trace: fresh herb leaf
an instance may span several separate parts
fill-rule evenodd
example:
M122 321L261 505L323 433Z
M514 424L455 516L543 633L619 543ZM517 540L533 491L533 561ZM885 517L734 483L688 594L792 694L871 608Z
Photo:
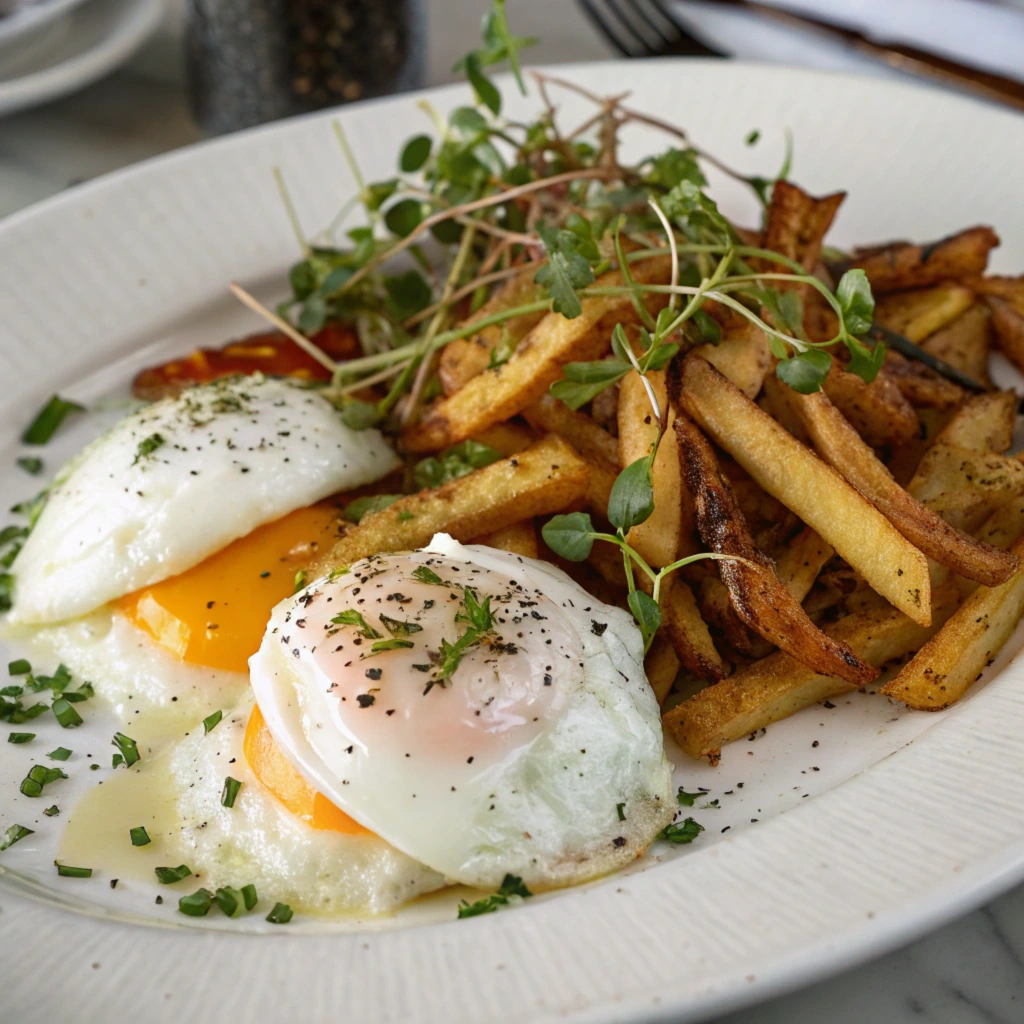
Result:
M687 817L683 822L669 824L658 834L657 838L670 842L676 845L683 845L691 843L705 829L691 817Z
M471 53L464 58L463 69L478 101L483 104L495 115L500 114L502 103L500 92L482 71L480 60L476 53Z
M382 624L392 636L399 637L407 636L422 631L422 626L417 623L410 621L404 621L396 619L381 613L379 617Z
M15 824L7 828L0 843L0 853L22 839L34 833L34 830L21 825Z
M389 208L384 216L384 223L392 233L400 237L405 237L411 234L419 225L424 217L424 206L421 200L408 198L396 203Z
M501 907L508 905L512 902L514 897L521 899L529 898L533 895L520 878L507 873L498 891L471 904L464 900L460 901L458 912L458 919L473 917L496 911Z
M572 231L564 229L552 229L540 224L538 231L548 255L548 262L539 268L534 277L535 282L545 288L552 299L552 309L570 319L582 314L582 305L576 290L586 287L594 281L594 273L590 261L581 249L586 243Z
M465 586L463 599L462 610L456 616L456 621L466 621L470 623L471 627L479 632L485 632L492 628L493 618L490 608L490 596L486 597L481 604L474 590Z
M52 437L66 417L71 413L85 411L84 406L54 394L22 434L22 442L29 445L45 445Z
M135 740L122 733L116 732L112 740L112 744L116 747L124 761L125 767L130 767L139 761L141 757Z
M233 808L236 799L243 783L229 776L225 778L221 799L221 804L228 808Z
M874 316L875 304L869 280L863 269L856 268L847 271L841 278L836 293L842 316L844 326L851 336L860 336L866 334L871 328Z
M135 847L141 847L149 844L151 840L146 829L142 826L130 828L130 836L131 844Z
M589 514L580 511L567 514L556 515L542 527L542 537L549 548L558 555L571 561L578 562L585 560L590 554L594 541L594 528Z
M31 475L37 475L43 470L43 460L37 457L20 457L15 461L19 467Z
M165 444L165 440L162 435L158 433L154 433L141 441L138 445L132 465L137 464L140 460L149 456Z
M654 510L654 502L652 472L653 452L637 460L622 470L616 479L609 496L608 509L608 518L612 525L626 533L634 526L646 521Z
M662 616L660 609L657 603L651 596L640 590L634 590L629 595L627 601L629 607L640 627L646 646L661 624Z
M622 378L632 369L631 364L618 359L606 359L597 361L569 363L562 367L563 379L554 382L549 389L551 394L562 401L572 409L577 410ZM663 346L675 348L678 352L678 346Z
M354 625L359 627L359 632L361 636L367 639L381 639L382 635L374 628L368 624L360 612L353 609L349 609L339 613L332 618L331 622L338 625Z
M193 871L186 865L182 864L175 868L167 867L156 867L154 870L158 881L162 884L173 884L191 875Z
M30 742L35 738L36 734L32 733L12 732L8 736L8 743L15 744L24 744Z
M397 638L389 638L372 643L371 653L374 654L390 650L412 648L416 645L411 641Z
M413 579L426 584L437 585L446 585L440 576L434 572L428 566L422 565L414 569L411 575Z
M695 793L688 793L680 786L677 791L677 803L682 806L692 807L696 799L706 797L707 793L699 791Z
M792 357L778 361L776 369L777 377L800 394L811 394L821 389L832 365L832 356L821 349L810 349L796 353Z
M43 811L44 815L51 817L59 815L60 811L59 807L56 805L52 805Z
M396 320L403 321L429 306L433 298L432 290L422 273L413 268L401 274L384 278L384 284L387 297L386 302L388 311Z
M296 572L293 581L293 594L302 590L306 584L307 574L306 570L302 569Z
M27 674L31 672L31 663L26 659L17 659L8 663L8 672L10 676L17 676Z
M428 457L417 463L412 472L416 486L422 489L432 489L443 485L502 459L504 454L490 446L470 439L443 451L436 457Z
M858 339L848 339L847 345L851 355L850 361L847 365L847 369L861 378L867 383L872 383L884 363L886 347L881 341L876 341L871 349Z
M401 171L405 173L413 173L421 169L429 158L432 148L432 140L429 136L421 134L413 137L407 141L401 153L399 164Z
M71 728L79 726L83 723L82 717L69 701L65 697L61 697L52 702L52 711L58 722L62 728Z
M72 754L72 750L61 746L48 753L47 756L51 759L63 762L68 760Z
M202 723L204 728L204 734L208 734L219 724L223 717L223 713L220 709L205 718Z
M366 515L382 511L400 499L403 495L373 495L355 499L342 509L342 515L346 520L358 524Z

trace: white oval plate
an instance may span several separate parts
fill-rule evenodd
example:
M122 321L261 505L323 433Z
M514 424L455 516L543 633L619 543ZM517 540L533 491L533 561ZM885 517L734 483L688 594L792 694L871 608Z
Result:
M0 56L3 48L10 43L46 26L69 12L85 0L36 0L36 2L20 6L11 14L0 18Z
M675 750L680 784L709 787L722 809L693 809L707 831L690 847L658 853L631 871L585 888L529 901L520 908L466 921L401 916L377 929L299 921L261 937L186 927L154 931L123 922L123 916L177 926L189 923L172 909L116 903L101 873L90 881L58 879L37 854L49 841L41 832L7 851L3 917L0 987L11 1019L46 1020L74 1005L81 1020L137 1010L152 1022L223 1019L409 1021L451 1024L692 1020L767 997L893 948L1024 878L1024 670L1009 661L1022 642L1017 636L968 701L941 716L915 715L875 697L857 694L776 725L755 742L729 746L718 770L688 762ZM0 499L20 499L31 486L10 473L18 431L42 398L55 390L88 400L125 386L133 370L160 355L260 328L225 296L227 281L237 278L269 299L280 295L295 246L270 171L282 167L309 233L327 224L354 187L324 114L286 122L178 152L69 192L0 224L0 446ZM848 77L739 64L660 61L574 66L561 73L600 93L632 89L634 106L686 125L694 140L735 166L770 174L781 161L785 129L796 137L795 178L812 191L850 190L834 236L837 244L901 237L931 239L973 223L992 223L1006 239L993 265L1004 272L1024 270L1024 209L1019 202L1016 170L1024 164L1024 120L943 94ZM338 112L369 181L391 175L402 140L427 126L413 96L359 105ZM713 193L735 218L752 223L756 206L740 188L716 178ZM635 157L667 144L651 132L629 129L624 144ZM443 111L467 101L467 90L455 86L425 94ZM560 95L561 117L570 125L590 112L576 97ZM522 100L504 83L511 116L535 113L537 99ZM0 759L5 795L18 775L6 749ZM756 127L763 140L751 150L743 140ZM67 907L107 918L101 922L65 913Z

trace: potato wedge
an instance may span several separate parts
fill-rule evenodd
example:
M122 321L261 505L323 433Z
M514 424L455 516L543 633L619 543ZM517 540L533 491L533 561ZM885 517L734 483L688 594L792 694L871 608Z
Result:
M876 381L887 380L893 382L905 399L915 408L944 410L956 408L965 398L966 392L960 387L919 362L910 360L890 350L886 355L886 361ZM825 389L847 418L851 418L849 412L831 391L827 380Z
M966 374L970 378L987 387L991 385L988 367L988 362L994 335L991 316L988 307L983 303L976 303L956 319L921 342L921 348Z
M1010 500L998 508L988 516L975 533L980 541L1001 549L1010 549L1024 534L1024 496ZM963 578L957 578L956 583L961 596L965 599L977 589L980 584Z
M979 295L986 296L994 296L1010 302L1020 312L1024 315L1024 275L1017 277L999 276L995 275L970 279L964 282Z
M821 675L781 651L735 672L732 676L705 689L663 715L663 722L684 752L696 759L706 758L713 764L718 763L722 747L818 702L859 688L835 676ZM932 627L921 626L891 607L851 614L826 628L833 640L844 643L875 669L914 650L931 637L957 605L951 589L936 591L936 605L932 612Z
M499 451L506 457L524 450L537 441L540 435L535 433L526 426L515 421L507 421L493 426L477 434L473 439L489 446Z
M912 443L919 436L921 429L920 419L911 404L891 380L880 373L870 385L858 376L845 370L834 364L824 384L824 390L831 400L869 445L875 448L890 446L898 447Z
M736 459L758 483L828 542L877 592L916 621L927 625L930 614L930 584L927 559L894 528L882 514L844 479L776 423L703 359L690 356L682 364L680 401L685 409L709 432L713 439Z
M1016 629L1024 613L1024 569L1020 569L1006 582L995 588L979 587L952 616L938 633L922 646L911 660L880 692L917 710L940 711L959 700L996 656ZM1024 540L1018 540L1010 552L1019 557L1024 554Z
M774 183L761 247L778 253L802 265L807 274L813 270L820 256L823 240L846 194L836 193L820 198L810 195L789 181L781 180ZM774 264L769 260L762 260L757 263L761 269L785 273L787 268L780 264ZM781 282L771 282L778 288Z
M644 668L646 676L659 704L663 704L671 690L679 671L680 663L672 644L663 636L659 634L654 640L644 660Z
M950 279L960 279L982 274L987 264L990 250L999 245L998 235L988 226L977 226L932 243L923 245L896 243L861 254L856 254L850 266L865 270L873 290L877 294L931 286Z
M663 586L661 602L665 628L678 659L689 673L697 678L712 682L722 679L727 673L727 667L715 647L706 624L702 618L692 591L685 581L673 574Z
M495 349L504 345L509 352L547 315L544 310L512 318L501 323L483 328L476 335L451 342L441 350L438 363L438 375L445 394L450 394L460 388L470 379L486 370L490 363ZM533 282L536 265L528 265L494 293L463 325L469 325L510 308L535 302L541 295L541 288Z
M716 368L750 398L756 398L773 367L774 361L766 334L747 320L743 325L727 332L718 345L705 344L693 349Z
M519 454L494 463L440 487L406 496L379 512L369 514L342 536L327 554L310 568L310 574L322 574L376 553L423 548L437 532L446 532L463 542L500 530L526 518L558 512L582 502L587 492L588 470L586 464L563 439L549 435Z
M970 397L943 428L936 438L936 442L955 445L975 451L1000 454L1006 452L1012 444L1018 400L1013 391L994 391Z
M504 364L474 376L457 391L429 408L421 421L408 427L402 436L405 449L413 452L434 451L456 443L514 415L541 398L553 382L561 377L563 364L596 359L607 351L615 324L636 322L637 315L628 295L587 297L582 300L583 313L572 320L552 311L541 320ZM640 261L631 268L635 279L646 283L668 281L670 263L667 257ZM654 313L666 303L668 297L651 293L643 298ZM622 285L622 275L616 271L602 276L597 283L601 286Z
M986 300L991 311L996 343L999 349L1018 369L1024 372L1024 313L1008 300L995 296L989 296Z
M484 545L518 555L535 559L540 557L538 539L534 519L527 519L477 538L472 543Z
M668 408L664 371L656 371L647 375L668 424L659 445L652 469L654 508L649 518L629 531L626 540L651 566L660 568L673 562L680 556L681 539L690 539L693 526L692 498L685 490L680 473L677 443L672 428L676 413ZM626 466L648 455L657 437L659 426L640 375L634 372L626 375L621 384L618 410L619 424L618 448L620 465Z
M877 674L846 647L831 640L813 624L799 603L779 580L769 559L757 548L746 522L719 467L710 445L693 423L684 416L678 416L675 426L683 475L688 490L693 494L697 526L703 540L710 550L737 558L718 562L720 578L728 589L733 607L741 620L761 637L821 672L840 676L850 682L860 685L873 679Z
M974 292L961 284L947 283L932 288L893 293L880 298L875 307L875 322L915 343L919 343L955 320L974 304Z
M802 602L810 591L823 567L834 556L834 549L809 527L804 527L799 534L788 543L781 556L777 559L775 569L780 580L796 601Z
M925 554L959 574L990 586L1005 582L1018 568L1017 560L1006 552L981 543L955 529L900 487L889 471L823 392L803 395L789 389L790 404L804 424L819 454L880 511L900 533Z

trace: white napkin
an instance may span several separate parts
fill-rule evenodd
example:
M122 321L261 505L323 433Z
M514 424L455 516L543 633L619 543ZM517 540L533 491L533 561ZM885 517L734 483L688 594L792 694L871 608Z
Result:
M857 31L876 42L912 46L976 68L1024 81L1024 0L1013 0L1013 7L985 0L759 0L764 4ZM724 5L679 0L674 7L682 18L705 41L739 58L888 75L897 74L878 62L858 54L821 32L784 26L755 13Z

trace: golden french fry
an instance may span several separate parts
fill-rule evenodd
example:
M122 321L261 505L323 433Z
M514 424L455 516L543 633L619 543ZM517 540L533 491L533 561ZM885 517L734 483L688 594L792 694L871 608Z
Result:
M1009 302L1024 314L1024 277L987 276L967 280L965 283L980 295L998 297Z
M712 682L724 678L727 673L727 667L715 647L706 624L702 618L692 591L685 581L673 574L663 586L661 604L666 630L679 660L688 672L697 678Z
M958 531L900 487L886 467L822 392L804 395L789 389L789 403L802 420L819 454L880 511L899 532L925 554L959 574L989 585L1001 584L1018 568L1017 561L1006 552L983 544Z
M679 671L680 663L671 643L659 633L655 638L644 660L645 673L659 703L663 704L671 690Z
M549 313L533 329L504 364L474 376L457 391L429 408L421 421L406 428L402 436L404 447L411 452L434 451L456 443L518 413L541 398L553 382L560 379L565 363L596 359L608 350L612 331L617 323L634 323L638 318L629 295L584 297L580 316L570 320L558 313ZM631 270L635 280L646 283L667 281L670 264L668 258L658 257L633 263ZM654 313L666 303L667 296L649 293L642 300ZM602 276L596 284L602 286L622 285L622 275L616 271Z
M605 463L608 469L618 471L620 467L618 442L615 437L584 413L574 411L550 394L545 394L537 402L523 410L523 415L529 423L538 429L559 435L573 446L580 455L592 462Z
M941 710L958 701L996 656L1016 629L1024 613L1024 569L1020 569L1006 582L994 588L979 587L950 618L939 632L920 648L915 656L880 692L918 710ZM1015 556L1024 555L1024 540L1018 540L1010 550Z
M1014 391L995 391L973 396L966 401L936 437L936 442L955 445L979 452L1002 453L1008 450L1012 444L1018 400Z
M438 375L445 394L450 394L460 388L470 379L488 368L496 351L503 346L509 354L545 315L546 311L541 311L510 318L502 323L485 327L477 335L451 342L441 351L438 364ZM541 288L534 283L535 266L530 265L497 290L465 324L471 324L508 309L534 302L541 296Z
M493 426L477 434L473 439L489 446L501 452L505 456L513 455L524 450L537 441L539 436L525 426L513 421L507 421Z
M367 515L340 538L326 555L310 568L310 575L325 573L375 553L418 549L427 544L436 532L446 532L462 542L502 529L526 518L558 512L582 502L587 492L588 467L565 441L551 434L519 454L494 463L440 487L404 497L383 510Z
M999 238L990 227L978 226L933 243L922 245L897 243L856 254L851 266L865 270L873 290L877 294L931 286L950 279L962 279L982 274L987 264L990 250L999 244Z
M692 422L684 416L678 416L675 426L684 480L694 499L696 521L701 537L710 550L735 557L718 562L720 578L728 589L733 607L742 621L759 635L819 671L839 676L860 686L878 674L843 645L832 641L813 624L802 607L779 580L769 559L759 550L720 470L710 445Z
M743 324L728 331L719 344L704 344L693 350L713 365L750 398L756 398L772 369L774 362L766 334L754 325L745 320Z
M526 557L539 558L539 546L535 524L532 519L526 519L477 538L472 542Z
M699 692L664 715L663 722L684 752L696 759L706 758L713 764L717 764L722 747L820 701L849 692L859 687L834 676L820 674L781 651L736 671L732 676ZM828 634L836 641L846 644L863 660L876 668L917 648L935 633L957 604L951 588L937 591L931 627L920 626L892 607L876 608L852 614L827 627Z
M1024 534L1024 497L1013 499L999 507L989 515L975 533L979 540L1000 549L1010 549ZM978 588L979 584L973 581L958 577L956 583L962 598L966 598Z
M969 288L955 283L945 283L934 287L890 294L881 297L875 306L875 322L905 337L912 342L918 343L950 324L974 304L974 292Z
M776 252L800 264L809 273L813 270L819 258L824 238L846 194L836 193L819 198L810 195L790 182L782 180L775 183L767 213L767 222L761 247ZM757 263L762 269L780 271L787 269L768 260L762 260ZM771 282L778 287L780 282Z
M684 493L680 473L678 451L675 436L671 428L674 412L668 415L669 424L660 442L653 466L654 510L646 521L633 527L627 535L627 542L653 567L664 567L679 558L681 539L685 536L688 540L692 531L692 513L689 495ZM640 374L631 372L623 379L620 390L618 414L619 429L618 446L620 465L626 466L649 455L651 446L657 438L659 425ZM647 374L663 413L667 407L667 402L664 370Z
M1024 371L1024 313L1008 300L995 296L989 296L986 300L991 310L993 326L997 345L1006 357L1020 370Z
M831 400L869 445L876 448L907 445L919 437L921 427L920 418L899 388L887 377L881 374L868 384L861 378L834 365L825 381L824 390Z
M990 386L988 362L994 334L990 312L984 303L976 303L954 321L936 332L922 342L921 347L926 351L966 374L970 378L985 386Z
M780 580L789 591L796 601L802 602L810 591L822 568L834 556L834 549L809 527L804 527L802 531L788 543L776 563L776 572Z
M926 556L909 543L869 501L747 398L704 360L691 356L682 363L680 400L683 406L754 479L829 543L877 592L916 621L927 624L930 614L930 581Z

